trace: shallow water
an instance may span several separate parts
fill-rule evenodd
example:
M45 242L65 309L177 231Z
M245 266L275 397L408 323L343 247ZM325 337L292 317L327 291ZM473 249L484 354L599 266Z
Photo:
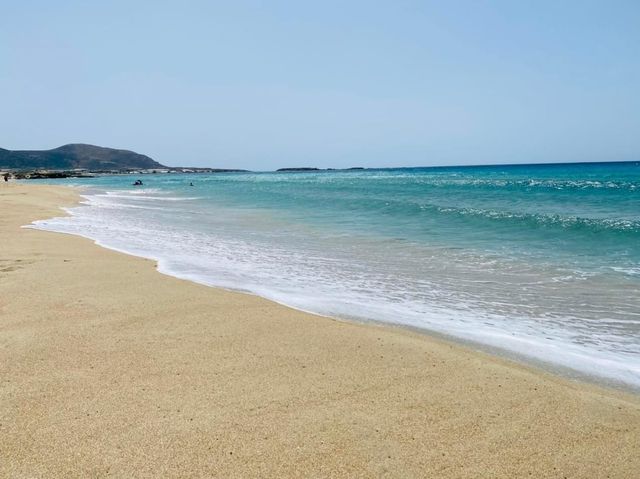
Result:
M197 175L144 175L144 188L130 186L134 177L114 176L83 180L59 180L54 183L87 185L85 205L70 210L73 216L36 222L34 227L88 236L104 246L156 259L161 271L207 284L252 292L298 308L332 316L394 323L438 332L640 388L640 163L604 164L542 165L337 171L306 173L256 173Z

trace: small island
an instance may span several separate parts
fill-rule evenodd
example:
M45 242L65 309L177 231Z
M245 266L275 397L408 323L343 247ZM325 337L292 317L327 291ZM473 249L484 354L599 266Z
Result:
M367 168L361 167L353 167L341 169L339 168L329 168L323 169L315 167L287 167L285 168L280 168L275 171L278 172L312 172L335 171L349 171L360 170L364 170Z
M303 172L316 171L320 171L320 169L315 167L288 167L286 168L282 168L275 170L278 172Z

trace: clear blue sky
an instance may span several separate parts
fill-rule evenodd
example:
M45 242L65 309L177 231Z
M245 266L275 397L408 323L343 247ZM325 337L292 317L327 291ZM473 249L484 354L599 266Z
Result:
M640 160L640 1L542 1L227 1L108 1L100 2L0 0L0 147L12 149L46 149L75 141L136 150L168 165L235 167L264 170L287 166L344 167L578 161Z

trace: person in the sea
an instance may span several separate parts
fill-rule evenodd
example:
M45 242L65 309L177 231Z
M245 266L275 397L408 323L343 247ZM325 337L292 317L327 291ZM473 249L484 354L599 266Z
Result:
M193 187L193 185L194 187L193 182L190 182L189 186Z
M8 182L10 177L9 173L5 173L3 176L5 182Z
M144 183L140 180L136 180L133 184L135 186L142 186L143 184Z

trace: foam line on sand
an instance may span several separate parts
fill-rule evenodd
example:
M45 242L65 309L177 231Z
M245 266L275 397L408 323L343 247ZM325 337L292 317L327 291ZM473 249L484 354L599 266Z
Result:
M0 477L493 477L587 477L632 478L640 471L640 402L638 396L571 381L421 334L394 328L336 321L290 309L258 297L207 287L156 273L154 262L104 249L81 237L20 228L34 220L62 214L60 207L77 202L77 192L63 187L8 184L0 188Z

